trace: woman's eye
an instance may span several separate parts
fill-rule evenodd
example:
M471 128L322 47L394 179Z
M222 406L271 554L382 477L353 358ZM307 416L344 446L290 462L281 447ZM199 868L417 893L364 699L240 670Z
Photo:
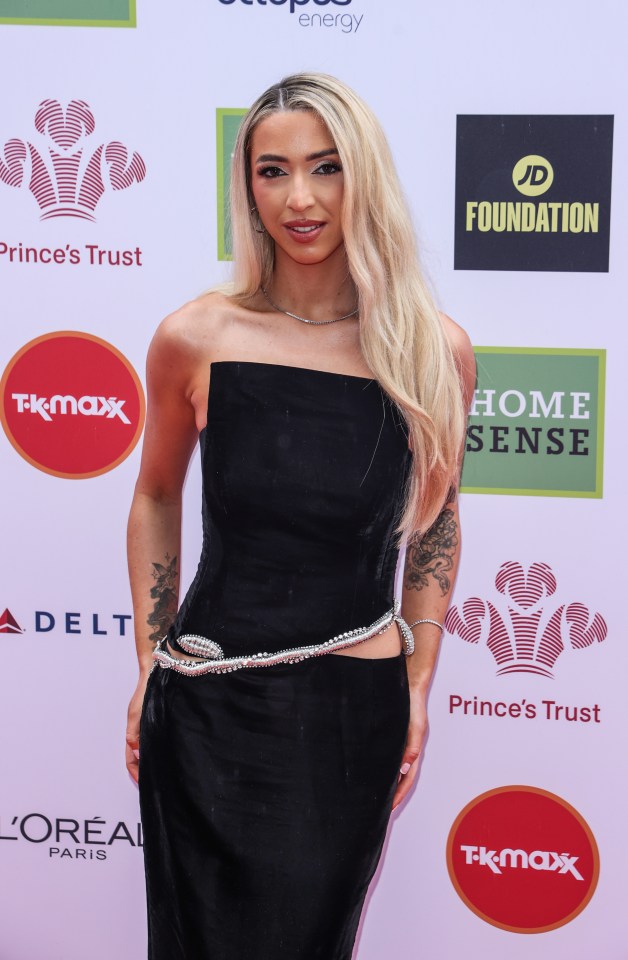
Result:
M331 175L342 171L342 167L338 163L330 162L326 162L317 167L314 173L326 176Z
M259 176L264 177L268 179L283 175L284 171L280 168L276 166L268 166L259 168L257 172Z

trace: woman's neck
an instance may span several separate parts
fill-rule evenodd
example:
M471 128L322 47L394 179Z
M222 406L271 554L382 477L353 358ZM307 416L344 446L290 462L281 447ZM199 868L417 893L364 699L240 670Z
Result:
M275 303L282 308L310 320L328 320L348 314L357 307L357 291L349 273L344 250L341 257L332 256L320 264L300 264L278 251L272 280L267 292Z

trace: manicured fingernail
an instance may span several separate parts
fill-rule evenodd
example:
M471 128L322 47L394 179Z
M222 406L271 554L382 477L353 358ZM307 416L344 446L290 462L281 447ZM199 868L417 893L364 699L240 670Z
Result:
M133 749L133 754L138 761L139 759L139 750Z
M410 763L406 762L401 766L400 771L401 775L406 775L409 771L411 767Z

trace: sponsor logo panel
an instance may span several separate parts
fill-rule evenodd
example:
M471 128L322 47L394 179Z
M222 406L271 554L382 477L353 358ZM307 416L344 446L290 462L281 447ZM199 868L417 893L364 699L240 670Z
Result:
M595 891L599 874L599 854L595 838L588 824L577 810L559 796L533 786L515 785L490 790L473 799L459 814L450 831L447 844L447 864L452 884L467 907L487 923L514 933L527 934L547 932L570 922L586 907Z
M22 634L24 631L11 612L7 607L0 617L0 634Z
M229 205L229 198L231 171L235 142L242 118L248 110L240 108L217 108L216 113L217 157L217 210L218 232L218 260L225 261L232 259L232 244Z
M349 12L345 9L353 4L353 0L218 0L219 4L241 10L255 8L256 13L264 15L270 10L277 14L276 8L282 8L291 15L291 19L300 27L326 31L333 30L348 35L356 34L360 28L364 19L364 14Z
M38 846L47 859L52 861L69 860L80 864L88 861L103 862L109 860L113 853L123 850L140 850L144 847L141 822L128 822L97 816L90 819L80 815L62 816L39 812L0 814L0 844L11 843L26 843Z
M445 621L447 631L471 644L487 646L494 659L498 677L515 672L553 678L557 660L567 650L575 652L602 643L608 634L604 617L581 602L562 602L555 599L558 583L552 568L546 563L534 562L526 570L521 563L510 561L500 566L495 579L495 592L488 601L473 596L448 611Z
M30 0L27 4L22 0L0 0L0 24L114 27L136 27L136 0Z
M135 371L127 359L111 344L93 335L74 331L65 331L45 335L27 343L10 361L0 382L0 414L6 435L19 454L35 467L54 476L71 479L83 479L97 476L115 468L132 452L143 430L145 407L143 389Z
M0 617L0 634L52 634L56 636L113 637L126 637L131 631L132 614L89 612L75 609L67 611L42 607L33 611L26 620L20 611L17 617L8 607Z
M572 659L587 670L587 657L599 657L598 646L606 640L608 629L604 616L581 598L576 599L560 589L559 579L548 564L536 561L527 567L515 560L501 564L494 581L495 589L488 598L473 596L450 608L445 619L445 630L449 635L491 655L496 677L540 678L551 681L557 676L560 664ZM453 718L492 719L520 722L530 721L595 726L603 723L603 709L597 702L577 703L558 700L549 694L536 695L526 684L526 696L505 699L457 690L449 693L447 711Z
M10 188L30 193L39 208L41 220L63 217L95 221L95 211L104 193L127 189L143 181L146 175L146 166L140 153L130 151L121 141L98 143L98 138L91 139L96 127L95 116L89 104L82 100L72 100L64 107L57 99L41 101L34 117L34 129L39 136L28 140L13 137L5 142L0 150L0 181Z
M480 347L476 349L478 378L469 420L461 490L465 492L578 497L601 497L603 490L603 448L604 430L605 350Z
M609 267L613 116L489 115L461 115L457 122L455 269L494 270L607 272Z

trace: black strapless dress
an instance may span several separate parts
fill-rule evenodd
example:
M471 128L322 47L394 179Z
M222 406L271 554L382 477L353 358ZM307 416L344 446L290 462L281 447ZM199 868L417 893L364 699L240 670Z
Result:
M149 960L350 960L364 899L382 850L408 725L409 703L405 655L375 660L326 654L295 662L288 660L190 676L156 663L148 682L141 719L140 784L148 904ZM379 622L393 606L394 578L398 554L394 536L411 461L405 426L394 404L375 380L277 364L224 361L212 364L207 426L201 434L204 544L198 570L167 638L172 648L186 651L186 637L200 637L217 644L225 664L261 652L269 654L320 643Z

